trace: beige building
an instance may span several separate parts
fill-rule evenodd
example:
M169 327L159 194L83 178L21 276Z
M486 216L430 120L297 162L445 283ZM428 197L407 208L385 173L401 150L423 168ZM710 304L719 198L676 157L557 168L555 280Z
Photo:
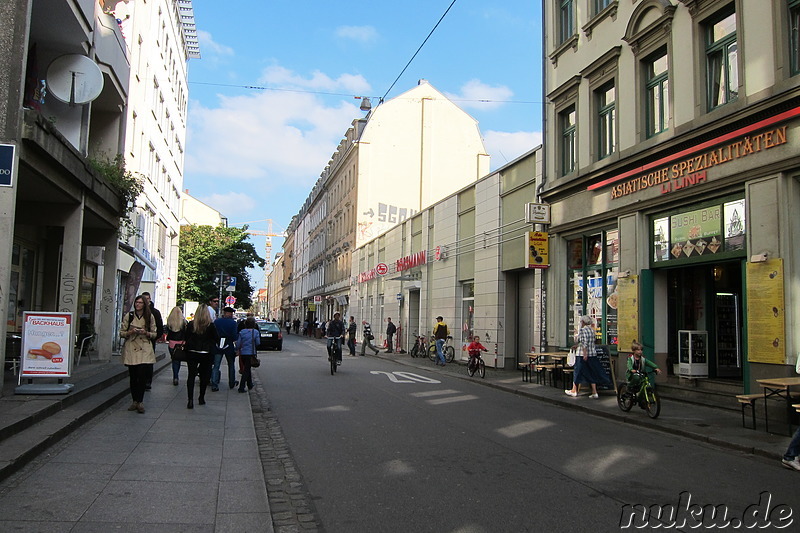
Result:
M337 311L348 314L352 267L351 254L353 249L374 239L396 225L408 220L434 202L487 174L489 163L476 121L423 79L416 87L371 109L365 118L354 120L290 228L289 239L294 239L292 302L299 304L288 313L290 318L327 319Z
M544 185L541 198L552 205L551 245L552 267L548 274L547 343L561 347L569 346L581 313L596 319L598 341L626 353L635 338L644 343L646 354L675 376L670 384L703 387L713 382L733 392L760 391L756 378L790 375L800 346L798 311L800 251L794 243L800 224L792 209L800 200L798 157L800 147L800 52L798 45L799 2L790 0L655 0L625 1L548 0L544 3L546 108Z
M180 217L180 225L206 225L214 227L222 226L227 227L228 223L227 218L218 211L190 195L188 188L181 193L179 218Z

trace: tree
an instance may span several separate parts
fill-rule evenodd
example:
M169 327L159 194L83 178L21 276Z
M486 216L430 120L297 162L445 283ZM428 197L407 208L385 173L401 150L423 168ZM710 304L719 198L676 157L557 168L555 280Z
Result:
M214 281L221 271L237 278L236 289L232 294L237 300L236 306L247 309L252 305L251 296L253 289L247 268L264 267L265 261L257 253L246 232L247 226L240 228L232 227L191 225L181 227L180 234L177 285L177 299L179 304L188 301L205 302L210 296L219 294L219 286ZM223 298L230 293L224 292Z

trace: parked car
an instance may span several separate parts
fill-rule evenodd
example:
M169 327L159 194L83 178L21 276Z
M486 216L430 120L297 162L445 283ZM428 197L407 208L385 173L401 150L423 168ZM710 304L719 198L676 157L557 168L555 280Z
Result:
M282 335L280 327L277 323L266 321L256 321L260 332L260 343L258 349L261 350L271 349L282 350Z

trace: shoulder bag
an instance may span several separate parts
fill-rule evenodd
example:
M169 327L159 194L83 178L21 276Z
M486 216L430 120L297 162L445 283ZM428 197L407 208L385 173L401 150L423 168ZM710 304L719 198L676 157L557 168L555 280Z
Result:
M177 361L188 361L188 353L185 347L185 343L180 344L176 344L173 349L171 356L172 360Z
M250 330L253 332L251 337L253 345L253 349L254 353L251 357L251 368L259 368L261 363L257 356L257 347L255 339L255 334L256 330Z

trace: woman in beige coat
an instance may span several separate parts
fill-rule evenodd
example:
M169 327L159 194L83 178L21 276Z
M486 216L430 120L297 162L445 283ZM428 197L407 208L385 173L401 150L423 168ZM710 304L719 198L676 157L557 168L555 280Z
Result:
M120 335L125 341L122 353L122 362L129 368L130 388L133 403L127 410L136 411L141 414L145 412L143 401L148 372L156 361L152 341L156 336L156 326L155 321L151 315L150 308L145 302L144 298L140 294L134 301L134 310L130 312L123 318Z

